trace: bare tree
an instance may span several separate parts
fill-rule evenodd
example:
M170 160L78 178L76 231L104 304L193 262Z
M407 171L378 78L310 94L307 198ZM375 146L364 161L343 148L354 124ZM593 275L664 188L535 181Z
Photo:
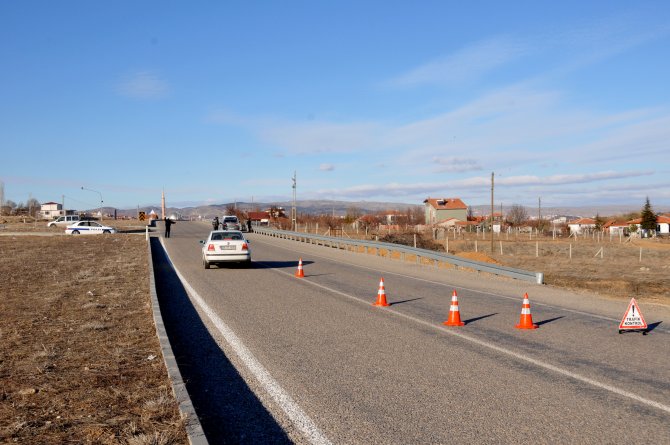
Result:
M362 216L362 212L361 209L355 206L351 206L349 207L348 207L346 212L345 221L347 223L351 223L355 221Z
M528 213L525 207L517 204L513 204L507 214L507 221L511 226L516 227L521 225L528 220Z
M16 207L17 207L17 205L14 201L10 200L6 200L3 207L2 208L2 212L6 214L7 215L11 215Z
M411 220L413 224L425 224L425 208L422 206L414 206L412 209L412 216Z
M30 216L35 217L38 212L39 212L40 208L40 204L38 200L34 198L30 197L26 203L26 207L28 208L28 212Z

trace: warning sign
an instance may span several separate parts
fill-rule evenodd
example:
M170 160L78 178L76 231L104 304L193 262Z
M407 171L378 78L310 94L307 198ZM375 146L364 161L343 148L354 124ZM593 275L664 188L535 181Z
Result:
M139 221L144 221L146 219L146 215L144 211L140 211L138 217L139 215Z
M647 325L636 301L633 297L628 306L628 308L621 321L619 328L620 330L627 329L647 329Z

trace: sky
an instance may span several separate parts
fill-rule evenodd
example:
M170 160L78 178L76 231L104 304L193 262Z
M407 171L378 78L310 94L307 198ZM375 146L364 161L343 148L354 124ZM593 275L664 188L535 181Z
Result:
M24 1L0 1L0 175L5 199L65 202L66 208L87 209L104 205L122 209L159 204L163 189L169 206L291 200L295 173L297 199L394 202L420 205L427 197L459 197L469 205L490 204L492 172L496 205L536 205L540 198L543 206L642 205L647 196L654 207L670 207L670 1L363 1L157 1Z

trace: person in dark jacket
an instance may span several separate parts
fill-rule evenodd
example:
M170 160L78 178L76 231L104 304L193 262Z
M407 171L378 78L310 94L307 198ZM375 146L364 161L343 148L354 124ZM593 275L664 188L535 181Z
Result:
M247 230L248 232L252 232L252 223L250 219L248 219L246 223L247 225Z
M165 238L170 238L171 225L175 223L171 218L166 217L164 221L165 225Z
M219 220L218 216L215 216L212 222L213 230L218 230L219 226Z

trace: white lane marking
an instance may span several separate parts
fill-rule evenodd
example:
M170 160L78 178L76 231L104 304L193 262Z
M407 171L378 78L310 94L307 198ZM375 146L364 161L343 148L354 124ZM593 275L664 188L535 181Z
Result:
M303 253L319 258L350 266L355 266L363 269L372 270L376 272L382 272L386 275L391 275L442 286L449 287L454 287L463 290L484 295L502 298L515 301L519 301L519 297L513 297L496 293L469 288L461 285L454 285L447 283L426 279L404 274L376 268L368 266L352 264L345 261L340 260L316 254L302 250ZM587 312L562 307L540 302L533 300L533 306L547 307L559 311L563 311L605 320L619 322L620 319L608 317ZM277 245L265 242L264 244L277 247ZM661 331L665 330L662 328L657 328ZM413 265L408 263L409 266Z
M208 317L224 338L238 357L257 380L261 386L271 397L310 443L316 445L331 445L332 443L319 429L311 419L261 364L237 336L225 323L206 303L187 281L172 262L161 237L161 241L167 257L183 285L191 297Z
M414 322L462 339L529 363L573 379L593 386L636 401L663 411L670 414L670 407L659 402L645 398L636 394L599 381L595 380L531 357L461 333L397 311L388 307L378 309L386 311ZM300 282L305 284L314 286L332 293L338 294L358 302L371 306L370 302L363 299L328 287L308 280L301 280ZM285 275L292 276L292 274L278 269L271 269Z

